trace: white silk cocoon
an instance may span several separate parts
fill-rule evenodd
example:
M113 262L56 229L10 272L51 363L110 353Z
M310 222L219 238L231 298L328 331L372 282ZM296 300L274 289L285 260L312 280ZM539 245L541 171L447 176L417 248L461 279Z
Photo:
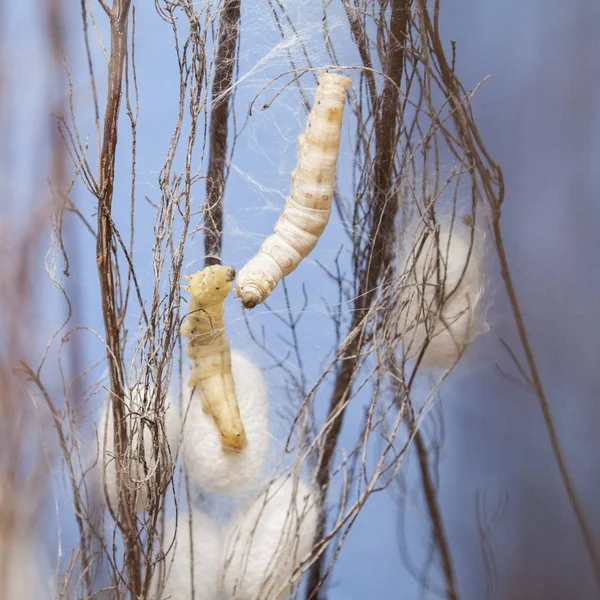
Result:
M251 504L241 511L232 519L225 532L223 586L230 600L284 600L291 591L290 580L295 570L312 549L317 527L318 514L315 494L304 484L289 477L281 477L270 483Z
M200 393L197 388L190 404L186 400L183 411L184 418L183 447L184 460L189 475L203 490L220 493L238 493L250 489L261 476L269 448L268 407L266 386L261 371L247 358L238 352L232 351L232 374L241 417L247 437L247 445L243 451L239 453L224 451L219 433L211 416L204 412Z
M163 591L160 596L160 600L188 600L192 599L192 581L195 600L217 600L221 599L220 590L220 580L222 561L222 540L221 533L214 521L206 514L195 509L192 513L193 569L192 576L192 545L190 541L190 533L189 516L185 514L180 515L177 526L177 533L175 545L165 558L166 580ZM167 523L165 529L164 544L168 547L173 539L175 528L175 519Z
M404 261L403 271L406 276L400 295L399 306L401 311L398 329L403 341L403 350L406 358L418 359L424 345L428 344L421 359L421 366L431 368L448 368L457 362L474 338L485 329L485 323L481 313L480 301L483 293L483 277L481 267L480 249L476 243L471 246L470 232L459 231L458 226L450 233L443 228L439 233L439 246L434 233L429 234L422 244L419 239Z
M146 415L144 424L137 411L141 411L138 393L133 392L133 402L128 402L129 413L125 418L130 426L136 421L134 431L128 445L128 451L125 459L129 465L129 476L125 482L128 488L136 492L136 511L141 512L147 510L152 499L151 495L155 487L154 474L159 466L162 472L161 490L167 485L174 471L176 454L180 436L180 421L178 412L174 406L170 405L166 408L164 428L156 424L156 432L154 436L149 421L152 415ZM109 403L98 428L99 448L99 459L97 467L99 474L102 498L108 497L111 508L116 511L118 506L117 474L114 438L114 421L112 415L112 403ZM138 443L140 432L143 439L143 457L135 458L139 451ZM160 451L155 450L154 441L158 441ZM104 491L104 485L106 490L106 497Z

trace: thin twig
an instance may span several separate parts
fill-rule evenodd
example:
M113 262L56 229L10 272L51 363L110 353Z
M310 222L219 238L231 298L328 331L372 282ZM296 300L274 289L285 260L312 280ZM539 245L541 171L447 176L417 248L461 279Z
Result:
M421 476L423 485L423 489L428 510L433 529L433 537L440 554L442 565L442 569L446 584L446 597L450 600L459 600L448 540L445 530L440 507L438 503L437 494L430 474L428 457L424 442L420 431L416 429L414 437Z

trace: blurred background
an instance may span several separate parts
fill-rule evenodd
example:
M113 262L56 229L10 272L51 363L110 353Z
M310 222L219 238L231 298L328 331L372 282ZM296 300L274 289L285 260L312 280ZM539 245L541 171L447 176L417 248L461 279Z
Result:
M600 160L600 5L585 0L459 1L443 4L440 25L445 41L456 40L458 73L468 91L484 80L473 101L475 117L490 154L504 171L506 194L501 221L512 274L566 460L596 544L600 547L600 318L600 224L598 164ZM103 375L103 345L93 332L102 330L94 242L82 220L70 214L65 238L70 249L69 278L60 248L51 244L52 191L57 178L68 185L74 170L67 161L54 116L67 111L64 63L69 66L81 137L88 139L93 164L95 127L79 7L72 2L0 2L0 236L2 292L2 393L3 511L12 492L18 504L32 486L47 490L32 510L37 517L19 538L34 535L37 554L44 557L40 587L46 588L58 557L63 569L77 536L63 467L50 449L54 441L49 412L9 381L13 363L23 355L39 364L49 339L68 314L64 298L45 268L66 286L72 301L72 324L90 328L74 336L68 370L90 369L81 383L82 389ZM515 370L501 342L516 344L516 333L493 250L486 255L486 316L489 326L444 384L424 429L431 441L440 504L461 599L590 599L599 597L591 564L557 470L537 399L500 373ZM269 3L242 3L240 62L235 105L239 128L225 198L224 260L239 267L254 252L280 212L296 157L295 137L305 119L297 93L290 87L268 111L248 113L248 105L266 82L287 68L285 48L270 18ZM331 577L329 599L444 597L441 577L430 556L430 535L417 466L411 451L394 485L370 497L351 531ZM153 241L151 204L174 124L178 87L171 31L150 3L136 3L136 56L140 103L138 122L136 253L140 273L150 275L151 263L144 258ZM307 311L299 334L309 389L323 367L320 352L332 342L331 323L320 299L335 292L322 278L318 262L331 265L345 239L335 218L313 257L295 273L290 289L292 308ZM117 159L115 221L128 222L130 157L124 151ZM267 369L273 361L254 347L240 310L231 302L231 345L256 353L258 362ZM321 26L321 3L291 2L300 34L315 40ZM266 370L280 438L286 423L286 389L276 369ZM94 37L92 45L100 101L106 96L106 60ZM86 217L94 216L94 201L79 182L72 187L72 199ZM350 140L343 141L338 177L343 194L349 185ZM351 444L360 426L358 406L347 418L340 445ZM200 269L201 235L188 245L185 270ZM102 400L91 393L82 410L90 428ZM256 310L249 319L255 331L274 322L269 310ZM12 421L35 423L42 435L23 436ZM108 45L107 28L102 10L96 6L97 28ZM315 61L330 64L323 50L308 43ZM334 35L345 36L344 21L331 20ZM129 123L122 118L120 135L130 143ZM273 311L285 306L282 294L271 301ZM275 354L285 352L274 336L270 348ZM304 308L301 285L305 282L310 306ZM355 64L351 46L341 64ZM50 355L55 369L61 353L53 347ZM198 208L203 202L204 186L196 188Z

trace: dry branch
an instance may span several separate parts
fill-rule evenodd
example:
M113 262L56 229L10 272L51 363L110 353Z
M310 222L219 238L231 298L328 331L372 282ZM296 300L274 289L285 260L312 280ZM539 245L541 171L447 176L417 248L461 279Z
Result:
M127 49L128 23L130 0L115 0L109 12L111 47L108 69L108 91L104 119L103 140L100 158L100 171L98 175L98 212L96 258L101 290L102 308L106 337L106 352L111 384L111 399L113 411L117 464L121 465L128 443L125 415L124 366L120 330L121 316L118 311L115 284L115 267L112 257L113 240L112 209L117 147L117 133L121 102L124 66ZM142 590L141 557L136 524L134 500L123 483L124 471L118 467L117 476L122 497L125 501L121 504L122 514L119 524L124 536L127 569L131 591L135 597L139 597Z
M414 441L416 449L422 481L425 498L433 531L433 537L440 554L442 565L442 569L446 584L446 597L450 600L458 600L458 595L451 555L450 548L444 525L435 487L434 487L429 467L429 462L427 452L421 431L415 431Z
M228 132L228 123L231 107L233 74L235 69L240 23L240 0L223 0L220 11L218 46L214 69L214 78L212 92L212 108L209 133L210 149L206 183L206 199L204 207L205 235L204 233L205 266L221 264L223 227L223 196L225 187Z
M397 197L394 193L394 161L396 154L398 128L401 122L400 105L400 87L404 66L404 45L410 18L411 0L393 0L391 6L388 56L384 67L385 81L381 96L377 101L374 188L372 203L371 227L366 265L360 276L359 292L354 301L354 308L350 330L351 337L345 345L330 402L328 426L324 433L317 475L321 496L321 505L317 539L324 538L326 526L327 489L331 476L331 464L341 429L344 415L343 405L350 396L357 364L365 342L365 318L377 293L377 285L392 260L389 252L394 236L394 225L397 209ZM311 568L307 598L324 598L324 594L319 593L324 581L325 554L323 552Z

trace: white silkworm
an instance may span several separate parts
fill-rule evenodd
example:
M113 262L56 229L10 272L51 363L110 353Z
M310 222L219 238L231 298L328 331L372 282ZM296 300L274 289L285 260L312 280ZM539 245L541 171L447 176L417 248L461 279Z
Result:
M175 545L172 551L165 556L166 579L163 591L159 597L171 600L189 600L193 597L197 600L217 600L220 596L220 576L222 564L222 542L221 533L213 520L203 512L194 509L192 513L191 536L190 541L190 531L189 516L185 514L180 515L178 520ZM168 548L175 533L175 521L171 520L165 527L164 544ZM192 577L192 560L193 562L193 580ZM192 597L192 588L194 592Z
M320 76L313 107L309 115L306 131L298 137L299 151L297 168L292 174L292 189L283 213L275 225L274 233L264 241L257 255L248 262L239 272L236 283L238 296L247 309L265 301L282 278L290 274L313 249L329 221L335 185L335 179L346 93L352 82L347 76L323 72Z
M128 444L123 461L124 486L136 495L135 503L137 512L146 511L164 489L172 477L180 432L180 423L178 413L173 406L168 406L165 413L164 428L156 421L153 423L150 415L139 417L143 410L140 396L143 390L140 386L131 393L125 404L125 422L129 433ZM119 499L117 481L117 458L115 454L113 413L110 400L98 428L99 448L98 470L103 497L105 493L109 503L114 511L118 510ZM157 489L155 473L160 468L160 484ZM140 430L142 430L143 457L139 443Z
M292 587L291 579L294 572L311 551L316 533L318 512L315 493L301 482L290 477L281 477L270 483L250 505L235 516L225 531L223 588L231 600L282 600L290 594Z
M403 350L406 358L416 359L423 352L420 365L431 368L447 368L456 363L476 336L484 330L485 324L479 307L483 291L480 250L477 244L471 244L471 234L459 230L457 224L451 234L447 228L442 228L437 236L433 231L429 231L418 239L405 260L403 270L406 276L399 298L400 316L398 328L403 340Z
M268 411L266 386L260 370L249 360L234 350L231 354L231 369L240 415L245 427L246 445L243 452L233 453L223 448L219 430L211 416L203 408L202 392L197 388L189 404L185 401L183 411L185 420L182 445L185 464L189 474L204 490L222 493L236 493L248 489L257 479L262 471L269 448Z

